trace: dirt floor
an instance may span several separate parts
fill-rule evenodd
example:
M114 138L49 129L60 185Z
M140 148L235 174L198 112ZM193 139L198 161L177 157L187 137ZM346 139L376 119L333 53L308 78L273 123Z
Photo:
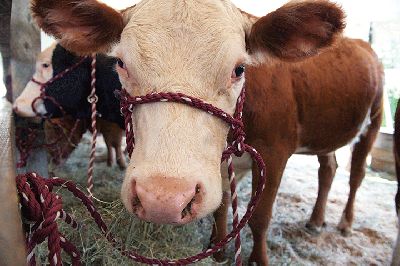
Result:
M309 234L305 229L305 225L311 213L317 194L317 173L318 165L317 158L313 156L293 156L289 161L280 187L268 236L269 258L272 265L389 265L393 245L397 230L394 203L396 183L380 178L381 174L368 170L367 176L358 192L356 203L355 219L352 235L343 238L336 228L348 196L348 172L345 168L348 159L342 156L339 159L339 167L329 196L326 217L327 226L319 236ZM206 248L210 234L212 218L208 217L196 223L180 227L164 226L157 226L140 222L128 215L118 201L123 172L116 166L108 168L104 162L97 162L95 173L96 177L95 190L98 204L115 234L128 245L148 255L158 257L172 257L187 256ZM72 200L66 197L66 210L71 212L86 225L86 232L80 232L69 237L78 241L79 248L83 251L83 258L86 265L125 265L129 263L103 241L101 235L84 213ZM54 171L61 177L74 177L81 185L85 185L85 176L89 147L89 137L87 136L64 166ZM250 194L251 181L249 176L239 184L240 214L244 214ZM247 226L242 233L243 256L246 260L251 252L252 240L250 230ZM226 265L233 264L233 245L231 244L226 252L230 260ZM98 150L100 155L105 152L105 146L101 145ZM211 260L205 260L202 265L213 265ZM42 257L46 252L42 250Z

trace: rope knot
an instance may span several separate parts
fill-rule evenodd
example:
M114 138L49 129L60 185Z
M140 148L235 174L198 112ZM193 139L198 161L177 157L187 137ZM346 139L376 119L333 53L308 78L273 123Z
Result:
M232 125L232 135L233 139L232 146L234 148L234 152L235 156L240 157L244 154L245 150L244 148L246 135L242 126L238 127L233 127Z

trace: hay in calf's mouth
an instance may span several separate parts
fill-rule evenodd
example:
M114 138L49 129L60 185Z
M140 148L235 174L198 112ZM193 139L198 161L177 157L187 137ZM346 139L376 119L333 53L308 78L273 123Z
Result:
M95 171L94 202L113 235L129 249L133 249L142 255L163 259L177 259L197 254L206 248L211 231L211 226L209 226L209 234L205 235L197 227L205 227L198 222L182 226L158 225L141 221L127 212L119 199L122 180L124 172L115 165L111 168L107 167L105 162L95 163ZM79 230L74 230L59 219L60 231L75 245L81 254L81 260L84 265L140 265L125 257L107 241L83 205L67 191L60 189L53 191L62 196L64 209L78 221L81 227ZM81 189L85 192L87 159L89 151L90 136L85 135L82 141L64 165L51 171L56 175L73 181L79 185ZM37 263L46 265L48 251L47 242L44 242L37 250ZM207 258L196 265L212 265L212 260ZM63 261L66 266L70 263L69 257L63 253ZM106 147L101 144L97 151L101 153L106 151Z

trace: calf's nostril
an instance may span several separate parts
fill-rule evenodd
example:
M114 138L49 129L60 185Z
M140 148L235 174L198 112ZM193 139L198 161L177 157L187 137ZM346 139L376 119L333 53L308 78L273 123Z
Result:
M191 200L182 211L181 214L181 219L183 219L188 215L192 215L193 213L192 214L193 205L197 203L198 203L200 196L199 194L201 190L201 188L199 184L197 184L195 188L195 194Z
M133 181L132 184L132 198L131 203L133 212L137 214L138 214L139 210L143 209L141 201L137 193L136 188L136 181Z
M140 206L141 208L141 203L139 197L137 196L135 196L132 201L132 205L134 210L137 210Z
M192 198L192 199L183 210L181 213L181 218L183 219L189 214L193 214L191 213L192 209L192 206L195 200L195 197Z

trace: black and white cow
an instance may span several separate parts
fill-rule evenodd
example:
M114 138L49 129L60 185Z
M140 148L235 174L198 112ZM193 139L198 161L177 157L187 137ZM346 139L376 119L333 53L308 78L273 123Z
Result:
M74 120L78 119L85 120L91 118L91 106L87 99L91 90L91 63L92 59L89 57L78 66L64 75L64 76L45 86L45 94L55 99L56 102L61 105L68 117L61 121L63 114L58 106L48 99L35 101L35 108L38 113L49 117L52 119L57 119L57 123L70 125ZM110 166L113 160L112 147L116 152L117 163L121 168L125 168L126 164L121 146L124 126L123 118L120 113L119 100L114 93L122 88L119 81L118 76L114 69L117 59L103 55L97 55L96 72L96 95L98 96L97 109L99 118L98 129L103 135L108 149L108 163ZM38 55L36 65L36 70L33 76L33 80L29 81L22 93L15 101L13 106L14 110L19 116L26 117L34 117L37 115L32 108L32 104L35 99L40 96L40 92L41 86L36 82L45 83L55 76L78 63L82 58L75 55L68 51L58 44L53 44ZM53 139L53 134L48 129L48 138ZM69 148L66 152L69 154L73 150Z

